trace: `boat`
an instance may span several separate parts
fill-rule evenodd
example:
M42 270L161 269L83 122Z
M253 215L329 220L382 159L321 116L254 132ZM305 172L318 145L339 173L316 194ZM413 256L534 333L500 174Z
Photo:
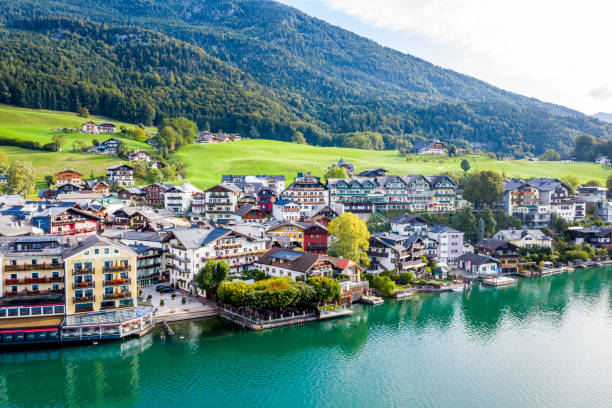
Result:
M508 285L516 283L517 279L506 276L490 276L492 277L483 278L482 280L483 284L491 286L501 286Z

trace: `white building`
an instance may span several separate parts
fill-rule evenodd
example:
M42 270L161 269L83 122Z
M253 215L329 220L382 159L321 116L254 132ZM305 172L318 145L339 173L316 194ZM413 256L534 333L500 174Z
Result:
M428 238L436 242L436 257L439 263L444 264L454 263L455 259L463 255L464 241L464 233L442 225L436 225L429 228L427 234Z
M206 218L216 223L228 223L234 220L234 214L237 208L238 201L241 195L241 191L235 184L219 184L204 191L205 199L205 210Z
M299 221L301 218L300 206L292 201L288 200L279 200L273 203L272 215L276 220L281 221Z
M123 164L119 164L107 168L107 177L108 181L118 187L134 187L133 171L133 167Z
M164 200L165 208L177 213L181 213L182 214L190 212L192 204L192 199L194 194L202 193L203 192L188 182L186 182L179 186L173 186L164 192Z
M230 267L230 273L236 274L251 267L261 254L266 253L267 239L245 235L237 231L223 228L186 228L184 229L174 229L165 236L162 241L164 252L164 267L169 276L171 284L175 285L181 289L196 293L196 286L192 282L201 268L205 266L207 260L217 260L227 262Z

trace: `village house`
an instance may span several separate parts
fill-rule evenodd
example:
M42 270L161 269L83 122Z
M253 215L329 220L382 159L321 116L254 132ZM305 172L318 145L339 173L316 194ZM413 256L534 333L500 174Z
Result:
M503 240L492 238L486 238L474 246L479 255L488 256L496 260L499 265L499 271L503 274L517 274L519 271L520 256L517 251L519 247L509 242Z
M292 201L300 206L300 210L303 215L321 206L329 205L329 197L327 189L324 184L321 183L319 178L313 176L309 173L304 174L299 173L293 182L281 193L280 198Z
M411 153L421 155L442 155L447 153L447 148L443 143L438 140L428 140L426 141L420 141L415 143L412 148Z
M312 211L304 216L304 221L311 222L317 222L326 227L331 221L340 215L340 212L335 210L329 206L324 206Z
M327 254L328 244L330 237L329 230L324 226L316 222L306 222L302 223L305 227L303 230L303 245L304 251L322 254Z
M466 275L471 276L484 276L497 275L499 272L498 261L490 257L471 253L466 253L457 258L457 263L460 269L465 272Z
M237 224L248 223L252 223L265 224L268 219L267 213L257 206L254 206L249 204L238 208L235 213L235 221Z
M509 230L501 230L494 234L493 238L500 240L506 241L520 248L529 248L534 246L545 247L552 247L553 240L538 229L511 229Z
M265 234L268 238L285 237L290 240L290 247L298 248L303 251L304 249L304 231L312 224L294 221L285 221L272 225L266 230Z
M110 190L110 186L108 182L101 180L91 180L93 181L89 181L85 182L85 184L83 188L85 190L91 191L92 193L96 193L104 195L108 195Z
M410 236L402 236L392 233L373 233L370 237L367 253L370 260L370 264L367 272L377 274L386 270L401 272L412 270L417 271L425 265L422 259L425 255L425 245L422 237L414 235Z
M82 186L74 184L70 184L66 183L68 184L63 184L58 187L57 187L56 191L60 194L66 194L71 193L78 192L82 190Z
M82 125L81 129L82 133L94 134L105 133L116 133L116 126L111 123L105 123L97 124L91 121L88 121Z
M204 130L200 132L197 141L196 139L197 143L217 143L218 141L217 137L212 132Z
M302 218L300 210L300 206L294 202L290 200L282 200L282 199L274 202L272 206L272 217L278 221L298 221Z
M612 162L611 161L608 157L609 156L600 156L595 159L595 163L606 166L610 166Z
M234 230L222 228L185 228L171 230L163 239L164 259L165 267L169 274L170 283L181 289L189 291L194 294L198 293L197 286L193 280L201 268L205 266L207 260L223 260L227 262L233 275L251 268L258 257L266 251L267 240L242 234Z
M222 175L222 183L227 184L247 184L260 185L260 189L270 189L275 196L277 196L285 190L285 175Z
M89 150L90 153L103 154L103 155L116 156L118 155L119 146L122 142L118 139L115 138L111 138L105 141L99 141L96 145L92 146Z
M55 174L55 182L56 186L59 186L65 184L81 185L84 183L83 174L76 171L72 169L66 169Z
M171 186L161 183L155 183L139 188L144 194L143 204L148 206L155 207L165 207L165 193Z
M588 244L594 248L599 249L612 249L612 228L592 226L588 226L586 227L570 227L568 231L572 240L576 244Z
M117 191L117 198L122 201L126 205L143 205L145 195L143 191L139 188L132 187L130 188L123 188Z
M139 244L137 245L130 245L130 247L137 255L136 259L137 281L138 287L145 287L157 284L162 278L162 264L163 254L161 248L150 247L146 245Z
M45 234L56 235L84 235L96 233L102 226L102 219L86 211L79 210L71 207L51 207L32 215L31 220L32 225L43 230Z
M443 225L434 225L428 229L427 234L428 238L436 243L436 252L435 256L438 262L442 264L449 264L454 263L455 259L463 254L463 249L464 233Z
M140 161L144 161L148 163L151 159L151 155L147 152L142 150L136 150L135 152L129 153L128 158L130 161L134 161L138 162Z
M124 164L118 164L107 168L107 178L110 183L118 187L134 187L133 170L131 166Z
M271 188L267 187L261 187L256 193L257 199L257 203L260 208L269 214L271 214L273 210L273 205L276 201L276 196Z
M296 251L280 248L271 248L254 263L253 267L264 272L268 275L276 277L288 277L294 280L299 280L304 281L308 278L314 276L333 277L334 273L334 265L324 256L314 253Z
M194 194L202 193L202 191L188 182L186 182L181 185L175 186L170 186L164 193L164 204L165 208L174 212L183 214L191 212L192 199Z
M206 207L205 212L207 219L216 223L228 223L234 220L234 213L236 212L238 200L241 195L241 190L233 184L219 184L204 191L205 197L205 203Z
M429 228L428 224L423 220L419 217L406 213L394 217L390 221L390 225L391 231L397 234L406 236L411 235L415 235L426 236Z
M167 167L167 165L161 161L158 160L158 161L151 162L150 165L151 168L154 169L160 170L166 167Z

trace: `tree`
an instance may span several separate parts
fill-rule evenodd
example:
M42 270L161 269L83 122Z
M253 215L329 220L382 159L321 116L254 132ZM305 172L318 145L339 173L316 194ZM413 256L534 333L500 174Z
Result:
M77 112L77 115L78 117L87 118L91 115L90 114L89 110L85 107L80 107Z
M168 166L162 168L161 171L163 178L164 182L170 182L176 180L176 172L173 166L169 165L166 165Z
M341 290L339 282L329 277L314 276L307 279L306 283L314 288L315 296L315 300L318 302L325 302L335 300L340 300Z
M325 178L325 180L338 178L339 179L344 179L348 178L348 176L345 169L342 167L333 166L330 169L326 174L324 178Z
M612 191L612 174L607 178L606 182L606 186L608 190L608 191Z
M345 213L333 219L329 224L328 228L332 237L328 251L331 256L341 256L349 259L366 266L369 265L369 258L367 254L367 250L369 246L369 240L370 234L365 223L357 215L350 213Z
M73 142L71 151L72 150L74 152L84 152L88 150L88 147L85 141L78 139Z
M302 132L296 131L293 135L291 139L292 143L301 144L307 144L307 142Z
M164 181L164 176L161 170L158 169L148 168L146 174L146 179L147 183L151 184L156 183L160 183Z
M238 281L234 282L224 281L219 286L217 290L217 294L218 298L221 302L231 304L237 307L245 306L247 303L247 297L248 293L252 290L246 282L242 281Z
M195 278L199 288L211 293L211 294L215 295L219 286L229 275L230 268L225 261L208 260L203 268L201 268Z
M9 165L7 176L7 194L19 194L25 197L33 190L35 183L34 173L30 163L22 161L15 161Z
M142 161L137 161L139 162L136 162L132 165L133 169L133 175L138 178L143 179L147 176L147 170L148 170L146 162Z
M481 171L473 174L468 181L463 191L463 197L467 200L474 204L475 208L481 208L485 205L491 206L496 203L501 201L503 197L504 187L502 178L499 173L492 171Z
M547 149L546 151L539 156L539 160L544 161L556 161L560 160L560 156L559 153L552 149Z
M601 186L601 182L598 180L592 179L594 180L590 180L584 185L591 187L599 187Z
M451 157L456 156L457 152L456 146L451 144L448 150L448 156Z
M66 139L66 135L62 134L55 134L52 139L53 139L53 143L55 146L55 150L61 153L62 147Z
M571 174L567 174L561 178L561 182L562 180L570 189L572 193L579 185L579 181L578 179L575 175Z
M469 161L467 159L463 159L460 165L462 169L466 174L468 172L471 166L470 165Z
M50 189L51 187L54 183L55 182L54 177L53 175L47 174L49 175L45 175L44 180L45 178L45 182Z

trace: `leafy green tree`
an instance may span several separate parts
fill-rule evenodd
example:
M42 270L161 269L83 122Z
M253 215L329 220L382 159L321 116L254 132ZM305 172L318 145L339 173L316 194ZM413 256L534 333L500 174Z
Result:
M357 215L350 213L344 213L331 221L328 226L332 238L327 252L332 256L341 256L363 265L369 265L369 258L366 251L369 247L369 240L370 234L365 223Z
M147 168L146 177L147 183L151 184L154 183L160 183L164 181L164 177L162 171L158 169Z
M612 191L612 173L606 180L606 188L609 190L607 191Z
M474 204L475 208L481 208L485 205L492 206L502 200L504 190L503 181L500 174L494 171L480 171L473 174L468 181L463 191L463 197L467 200Z
M467 159L463 159L460 164L463 171L466 173L469 171L471 166L470 165L469 161Z
M409 272L405 272L401 273L398 280L400 284L405 285L409 284L411 282L416 279L416 278L415 274L411 271L407 271Z
M199 288L211 293L215 295L220 284L228 278L230 270L228 264L224 261L208 260L203 268L201 268L195 278Z
M55 150L59 152L61 152L62 151L62 147L65 142L66 138L66 135L62 134L55 134L52 139L55 146Z
M237 307L245 306L247 304L248 294L251 290L248 284L243 281L238 281L234 282L224 281L219 286L217 290L217 297L221 302L231 304Z
M296 131L293 135L291 139L292 143L299 144L307 144L307 142L302 132Z
M168 165L160 170L163 176L164 181L169 182L176 180L177 176L176 177L176 172L173 166Z
M147 177L148 166L147 166L146 162L142 161L137 162L133 163L132 168L133 166L133 175L138 178L143 179Z
M83 118L87 118L91 115L90 114L89 110L85 107L80 107L77 112L77 116Z
M9 165L7 175L7 183L6 188L8 194L19 194L25 197L34 189L35 181L34 173L30 163L22 161L14 161Z
M345 179L349 177L348 176L345 169L342 167L333 166L330 169L326 174L324 178L326 179L324 180L337 178L341 179Z
M457 155L457 150L455 145L450 145L450 146L448 150L448 155L449 157L453 157Z
M538 159L542 161L556 161L560 160L560 156L558 152L557 152L553 149L547 149L544 153L539 156Z
M313 287L315 294L315 300L320 303L335 300L340 300L341 290L339 282L332 278L326 277L315 276L307 279L306 283L312 287Z
M584 185L591 187L601 187L601 182L598 180L592 179L594 180L590 180Z
M562 181L570 188L571 192L575 191L579 184L579 180L578 179L575 175L571 174L567 174L561 178L561 182Z
M45 178L45 182L50 189L53 184L54 184L55 180L55 179L53 175L45 175L44 180Z

